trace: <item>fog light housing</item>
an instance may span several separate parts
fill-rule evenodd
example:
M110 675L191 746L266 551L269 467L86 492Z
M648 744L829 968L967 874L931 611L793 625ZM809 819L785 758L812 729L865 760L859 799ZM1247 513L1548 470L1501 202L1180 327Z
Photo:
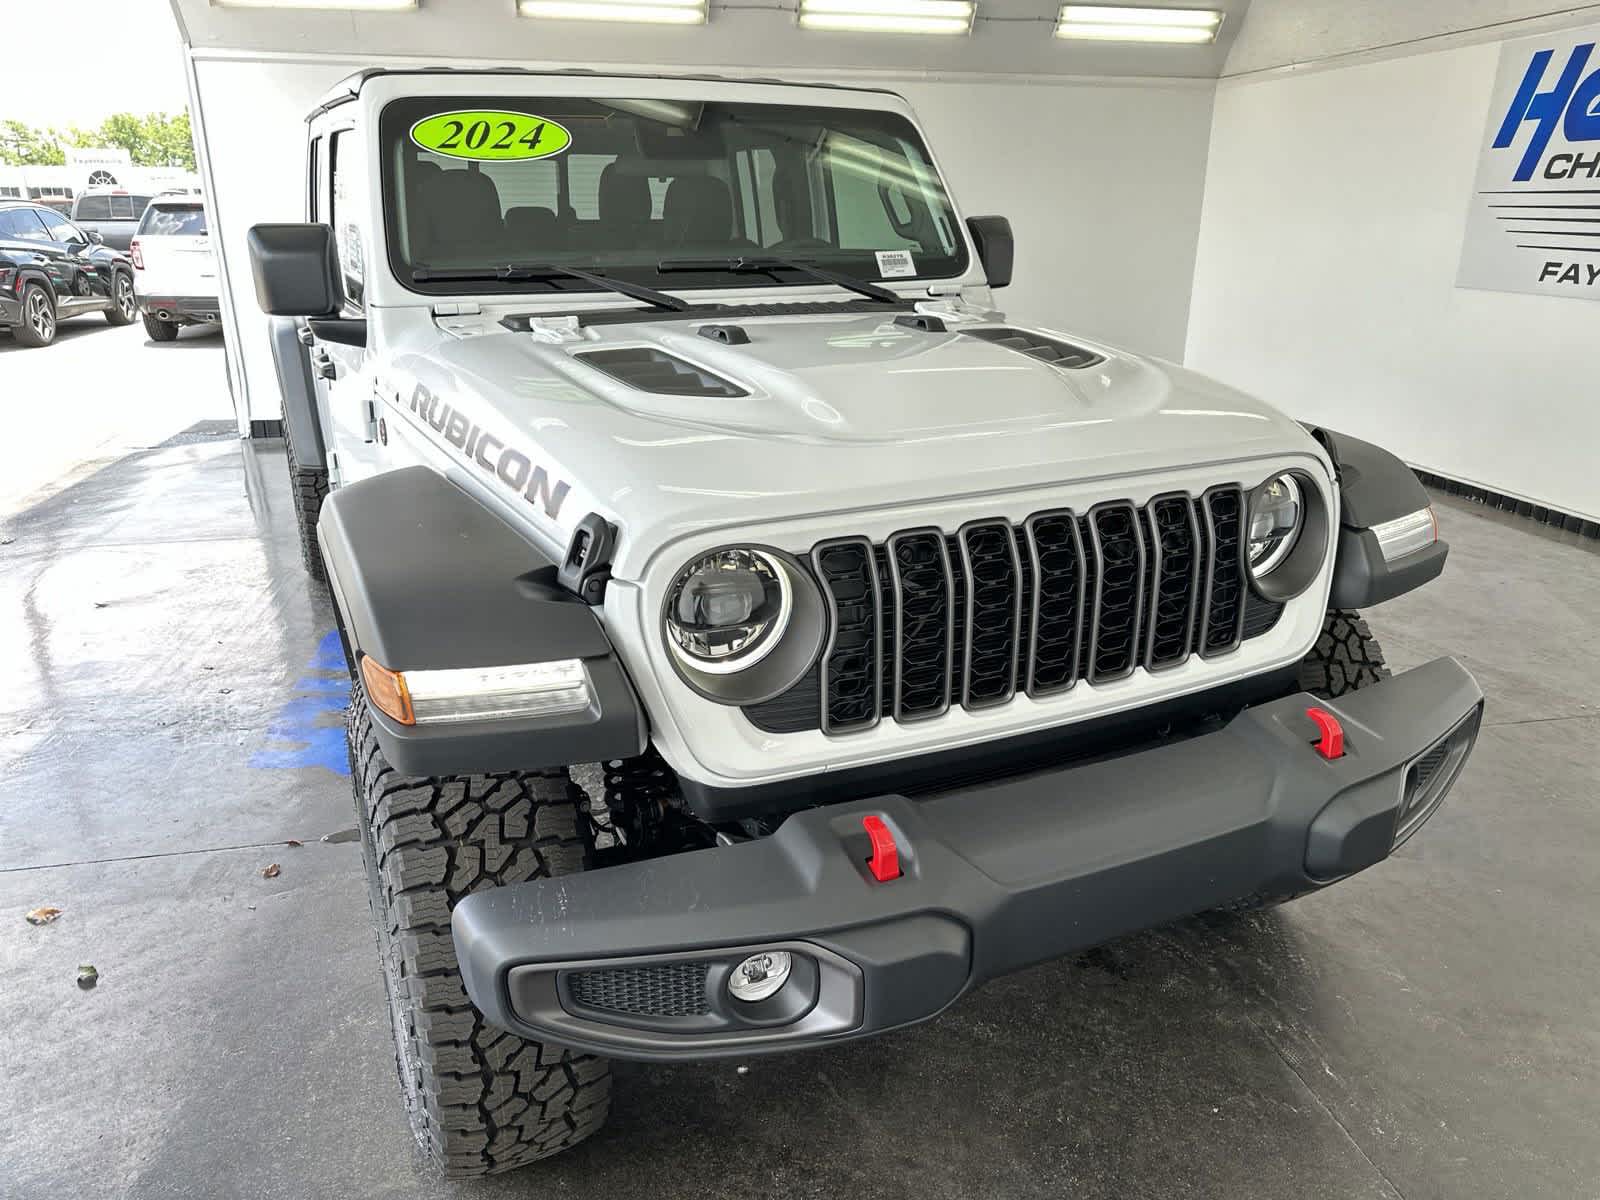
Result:
M383 667L369 656L362 657L361 668L369 699L384 713L401 724L413 725L558 716L587 710L592 705L592 689L587 671L581 659L504 666L406 671L395 672Z
M776 950L754 953L738 963L729 976L728 987L730 994L736 999L746 1003L755 1003L775 995L788 981L792 967L791 952Z

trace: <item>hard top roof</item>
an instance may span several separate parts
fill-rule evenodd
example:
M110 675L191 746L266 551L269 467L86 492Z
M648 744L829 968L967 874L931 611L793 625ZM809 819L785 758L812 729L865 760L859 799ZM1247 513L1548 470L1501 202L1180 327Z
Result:
M540 69L509 67L462 68L449 67L409 67L405 68L367 68L344 78L327 91L306 117L307 123L333 108L356 99L366 82L374 77L414 75L557 77L581 77L659 80L663 79L702 82L769 85L863 92L897 96L891 89L816 82L799 82L768 77L728 76L705 73L680 73L605 71L588 68Z

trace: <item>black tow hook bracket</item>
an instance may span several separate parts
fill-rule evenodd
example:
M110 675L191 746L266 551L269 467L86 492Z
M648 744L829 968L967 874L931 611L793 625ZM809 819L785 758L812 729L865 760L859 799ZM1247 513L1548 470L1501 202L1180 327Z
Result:
M602 603L606 584L611 576L612 557L616 540L616 528L592 511L579 521L570 541L557 575L558 584L590 604Z

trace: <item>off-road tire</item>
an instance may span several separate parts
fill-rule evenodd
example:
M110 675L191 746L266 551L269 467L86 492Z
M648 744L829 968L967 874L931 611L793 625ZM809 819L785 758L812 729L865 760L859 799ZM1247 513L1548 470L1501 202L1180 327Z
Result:
M1367 622L1355 610L1331 610L1325 616L1322 633L1300 664L1300 688L1320 697L1334 698L1371 685L1391 676L1382 651ZM1296 894L1259 894L1239 898L1215 913L1227 915L1240 915L1275 908L1295 898Z
M1334 698L1378 682L1390 675L1383 653L1367 622L1355 610L1331 610L1326 614L1322 632L1300 665L1300 687L1320 697Z
M348 722L351 769L371 905L395 1035L397 1069L412 1129L424 1151L451 1177L479 1176L524 1165L568 1149L602 1128L610 1106L610 1073L606 1060L526 1040L486 1024L464 992L451 936L450 911L459 899L481 889L581 871L586 863L579 792L565 769L434 778L400 776L386 761L376 740L363 690L354 686Z
M118 270L114 275L112 284L111 307L104 312L108 324L115 327L124 327L132 324L138 314L132 275Z
M309 576L317 582L326 582L326 572L317 536L317 525L323 501L328 493L328 473L326 469L303 467L297 461L292 439L286 435L284 439L292 498L304 568Z
M58 326L54 300L49 291L38 283L31 283L25 286L22 296L22 321L12 328L13 339L21 346L37 348L47 346L55 340ZM43 304L48 319L38 322L44 329L36 328L36 306Z
M142 318L144 326L149 337L155 342L171 342L177 339L180 326L175 322L162 320L150 313L145 313Z

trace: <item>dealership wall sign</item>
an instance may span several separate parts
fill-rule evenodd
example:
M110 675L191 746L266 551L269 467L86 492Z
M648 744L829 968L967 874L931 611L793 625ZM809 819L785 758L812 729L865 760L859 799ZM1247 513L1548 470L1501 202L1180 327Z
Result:
M1600 300L1600 25L1506 44L1502 48L1457 280L1458 286Z

